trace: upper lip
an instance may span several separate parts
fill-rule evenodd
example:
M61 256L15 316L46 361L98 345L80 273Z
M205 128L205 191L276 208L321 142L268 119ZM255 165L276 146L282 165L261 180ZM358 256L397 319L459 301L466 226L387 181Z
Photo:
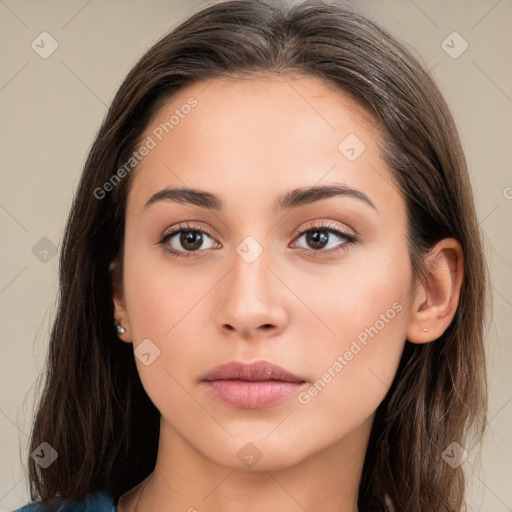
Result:
M245 363L236 361L232 361L218 366L210 370L202 376L202 381L227 380L233 380L235 379L247 381L263 381L272 380L303 383L306 380L292 373L277 365L266 361L261 360L251 363Z

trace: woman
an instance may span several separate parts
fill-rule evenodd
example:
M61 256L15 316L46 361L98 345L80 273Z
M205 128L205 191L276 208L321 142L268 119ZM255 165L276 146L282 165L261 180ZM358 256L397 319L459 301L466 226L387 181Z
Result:
M47 379L33 428L29 464L32 503L20 510L176 511L280 510L367 511L461 511L464 500L463 461L483 433L486 399L483 334L487 280L480 235L465 160L453 118L435 82L411 54L385 31L343 2L329 4L313 0L294 5L248 1L222 2L196 13L150 49L128 75L117 94L88 157L66 229L61 258L60 304L51 333Z

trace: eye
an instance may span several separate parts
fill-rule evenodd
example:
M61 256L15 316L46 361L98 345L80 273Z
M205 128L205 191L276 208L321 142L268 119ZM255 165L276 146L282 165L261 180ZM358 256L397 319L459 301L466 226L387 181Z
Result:
M319 254L331 255L348 249L349 246L357 242L356 237L339 229L336 224L328 222L300 231L296 236L295 246L315 257ZM187 223L176 226L162 236L158 242L169 255L177 257L188 257L197 256L204 250L222 246L212 238L203 230L196 226ZM296 243L302 239L305 241L306 246Z
M162 236L158 243L163 246L164 250L173 256L185 257L194 256L203 249L207 249L217 247L221 245L216 242L204 231L188 224L184 225L179 225L174 228Z
M315 256L319 253L323 253L332 254L340 251L347 250L350 245L356 242L356 239L353 235L337 229L336 225L331 223L325 223L305 230L301 231L296 239L297 241L304 240L305 246L298 245L298 247L304 249L310 254Z

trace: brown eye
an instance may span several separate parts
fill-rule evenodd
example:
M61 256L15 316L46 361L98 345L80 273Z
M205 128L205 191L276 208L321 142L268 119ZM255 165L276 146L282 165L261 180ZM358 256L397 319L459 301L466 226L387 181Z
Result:
M312 252L323 252L327 253L334 252L343 248L350 243L355 242L355 237L352 236L331 228L314 228L301 232L297 239L298 241L304 238L306 243L305 247L299 244L298 247L301 247Z
M198 231L182 231L180 235L180 242L182 246L185 250L193 251L199 249L203 242L202 232Z
M177 226L174 230L164 235L159 242L163 247L165 251L176 256L188 256L197 253L203 252L202 250L214 247L218 247L218 245L208 234L201 230Z
M214 247L215 243L207 234L202 231L196 230L181 229L166 235L166 240L171 249L180 252L196 252L200 249L205 249ZM205 247L205 243L209 238L210 244Z
M306 233L306 240L310 247L314 249L320 249L324 248L327 244L329 240L329 233L324 230L313 230Z

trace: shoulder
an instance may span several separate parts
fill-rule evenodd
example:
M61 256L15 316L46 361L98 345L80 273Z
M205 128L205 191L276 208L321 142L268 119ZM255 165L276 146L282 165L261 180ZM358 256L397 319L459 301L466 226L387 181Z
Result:
M115 507L112 496L106 492L102 491L98 491L91 494L84 500L62 500L52 512L115 512ZM12 512L50 512L50 508L44 504L40 503L30 503Z

